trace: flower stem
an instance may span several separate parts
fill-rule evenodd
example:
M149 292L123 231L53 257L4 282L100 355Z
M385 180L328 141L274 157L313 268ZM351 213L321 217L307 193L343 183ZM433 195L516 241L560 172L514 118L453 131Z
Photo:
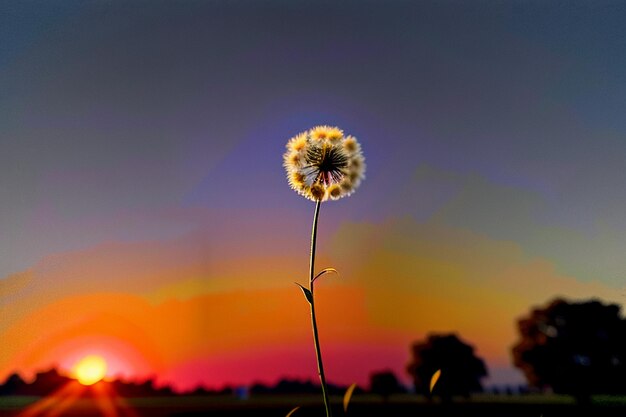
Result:
M316 353L318 369L327 417L332 417L324 370L323 365L317 326L314 302L314 271L317 231L317 226L321 202L319 199L316 204L312 230L311 241L310 268L310 277L309 282L312 300L310 304L311 312L313 335Z

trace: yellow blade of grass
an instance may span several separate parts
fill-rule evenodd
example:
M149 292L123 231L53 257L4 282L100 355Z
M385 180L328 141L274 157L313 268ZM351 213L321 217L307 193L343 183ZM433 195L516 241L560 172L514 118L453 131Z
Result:
M333 273L338 274L338 272L336 269L332 268L326 268L320 272L313 278L312 282L313 282L323 275L327 273Z
M349 386L344 395L343 402L343 404L344 412L347 413L348 406L351 400L354 391L358 384L354 383L353 384Z
M430 393L432 393L435 386L440 377L441 373L441 371L439 368L432 376L430 382Z
M294 408L285 416L287 417L291 417L300 407L301 406L298 406Z

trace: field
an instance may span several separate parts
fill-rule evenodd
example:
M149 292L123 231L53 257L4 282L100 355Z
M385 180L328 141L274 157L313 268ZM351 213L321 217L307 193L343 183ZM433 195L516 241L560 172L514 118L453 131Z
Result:
M92 397L83 397L69 403L55 402L49 398L43 399L35 397L0 397L0 416L5 417L67 416L78 417L102 416L107 417L157 417L233 416L278 417L285 416L294 406L301 406L292 417L325 416L318 395L291 396L263 395L244 400L228 397L170 397L125 399L121 398L107 399ZM595 397L590 405L584 407L576 404L570 397L550 395L503 396L479 395L467 400L459 398L451 404L431 403L417 397L408 395L395 396L385 403L380 397L368 395L354 396L345 415L343 411L340 398L333 398L334 416L380 416L399 417L412 416L429 417L433 416L486 417L534 417L587 416L595 417L622 416L626 413L626 397ZM48 407L37 406L48 401Z

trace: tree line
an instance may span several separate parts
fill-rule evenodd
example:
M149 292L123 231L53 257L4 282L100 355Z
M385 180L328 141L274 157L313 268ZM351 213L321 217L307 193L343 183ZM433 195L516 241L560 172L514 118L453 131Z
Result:
M512 349L513 364L526 376L529 389L573 395L581 402L588 401L590 396L596 394L626 394L626 320L620 316L620 306L593 300L572 303L556 298L545 306L532 309L529 314L518 321L519 339ZM430 334L423 340L415 342L410 349L410 359L406 369L413 382L415 393L430 397L437 396L448 402L453 396L468 396L472 393L484 391L481 380L489 374L484 360L476 355L473 346L464 342L455 334ZM0 387L0 395L47 395L72 380L53 369L36 375L35 382L27 383L17 374L11 375ZM180 395L167 386L157 387L151 379L140 383L119 381L107 382L119 396L161 396ZM269 393L314 393L320 388L309 381L283 379L271 386L256 383L245 390L244 396ZM370 375L370 391L386 398L395 393L407 392L392 371L379 371ZM228 387L220 390L210 390L200 387L184 395L238 394L240 390ZM341 394L346 388L330 384L331 393Z
M558 297L543 307L534 308L527 316L520 319L517 324L519 339L512 349L513 364L522 371L530 388L541 392L550 391L555 393L573 395L581 402L586 402L593 394L626 394L626 320L620 316L620 307L615 304L605 304L596 300L570 303ZM487 369L483 360L475 355L473 346L463 342L454 334L430 334L425 341L416 342L411 349L411 360L406 369L413 380L416 392L429 396L438 395L447 400L456 395L467 396L472 392L482 391L481 379L487 376ZM432 391L430 385L433 374L439 370L440 376Z

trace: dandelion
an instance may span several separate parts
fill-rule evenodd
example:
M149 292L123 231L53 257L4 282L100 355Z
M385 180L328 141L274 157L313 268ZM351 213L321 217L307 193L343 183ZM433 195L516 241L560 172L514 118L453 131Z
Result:
M287 144L287 150L283 157L283 164L286 170L289 183L292 188L301 195L314 201L336 200L349 195L357 189L364 176L365 164L359 143L353 136L345 136L342 130L336 127L324 126L317 126L290 139Z
M319 374L327 417L332 417L322 359L315 313L314 290L314 282L323 275L330 272L337 272L332 268L327 268L315 275L315 260L317 227L321 203L328 200L336 200L350 195L357 189L364 178L365 162L359 143L353 136L346 136L340 128L328 126L317 126L290 139L287 144L287 150L283 157L283 166L285 167L289 184L296 192L316 203L311 238L309 281L308 288L298 284L303 292L310 306L314 344Z

